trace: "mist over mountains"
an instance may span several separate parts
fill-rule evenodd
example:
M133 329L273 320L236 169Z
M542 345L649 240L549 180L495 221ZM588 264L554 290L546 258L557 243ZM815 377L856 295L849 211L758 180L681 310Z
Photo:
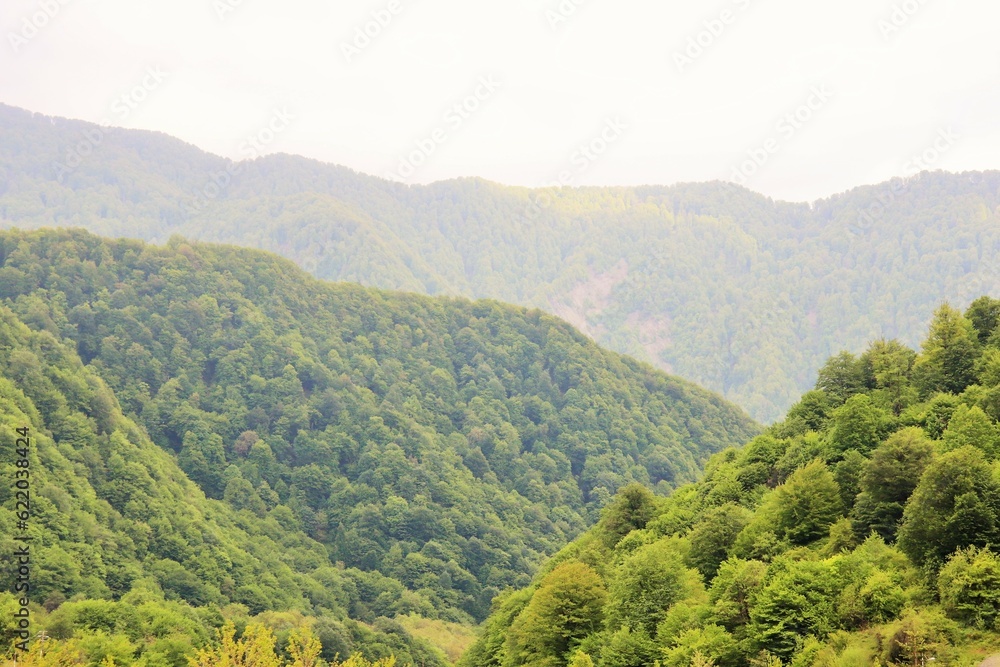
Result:
M318 277L399 290L493 298L546 310L569 321L598 342L718 391L764 422L778 418L812 382L825 358L843 348L859 350L873 337L898 337L913 346L941 300L961 305L1000 286L998 269L1000 172L924 173L909 179L859 188L809 204L774 201L737 185L719 182L668 186L531 189L505 186L473 178L409 186L296 156L273 155L235 164L159 133L101 128L84 122L52 118L0 106L0 224L7 227L78 226L99 234L163 242L174 236L260 247L287 256Z

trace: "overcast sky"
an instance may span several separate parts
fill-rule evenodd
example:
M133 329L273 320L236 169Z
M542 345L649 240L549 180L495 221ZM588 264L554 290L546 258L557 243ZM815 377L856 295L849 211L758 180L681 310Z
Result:
M778 199L809 200L920 169L912 157L924 155L927 167L954 170L1000 168L1000 4L994 0L842 0L833 3L796 0L561 0L374 0L370 2L297 0L4 0L0 8L0 102L48 114L166 132L211 152L236 159L269 152L294 153L413 183L473 174L511 185L613 185L732 179Z

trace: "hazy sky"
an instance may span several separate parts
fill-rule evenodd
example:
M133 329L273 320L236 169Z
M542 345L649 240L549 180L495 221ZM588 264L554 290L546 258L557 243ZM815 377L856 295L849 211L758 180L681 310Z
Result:
M725 0L697 2L630 0L375 0L371 2L292 0L5 0L0 7L0 101L43 113L166 132L212 152L237 159L269 152L295 153L414 183L472 174L509 184L631 184L728 179L781 199L806 200L920 169L911 158L923 155L929 168L955 170L1000 168L1000 4L994 0L861 0Z

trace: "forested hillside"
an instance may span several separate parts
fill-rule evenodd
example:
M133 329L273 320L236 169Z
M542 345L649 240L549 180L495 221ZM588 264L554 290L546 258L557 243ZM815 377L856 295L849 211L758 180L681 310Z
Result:
M369 611L376 589L401 591L399 582L332 563L324 547L295 528L288 508L256 516L238 510L234 503L211 500L179 469L175 457L153 444L140 427L123 415L111 388L48 330L28 327L4 305L0 310L0 473L7 482L0 487L0 546L8 559L23 545L14 536L27 536L31 555L30 578L34 632L44 630L53 641L80 637L83 663L97 664L108 655L122 666L141 658L146 665L182 667L195 647L206 644L225 617L245 626L253 614L282 630L283 638L310 618L328 659L361 649L373 657L395 655L405 662L443 664L430 647L412 640L398 625ZM5 651L15 638L17 597L10 593L18 579L5 576L0 601L0 639ZM27 532L17 529L15 485L26 469L31 510ZM17 465L17 437L28 434L28 467Z
M616 491L632 481L665 491L696 479L708 455L749 439L760 430L743 412L710 393L599 347L551 315L492 302L434 298L317 281L287 261L259 251L172 241L167 247L96 237L81 231L9 232L0 233L0 295L18 343L3 343L9 367L0 366L16 408L7 419L13 429L26 414L39 434L38 466L59 479L44 487L54 526L38 525L52 543L44 601L64 634L89 627L76 598L116 600L94 611L109 632L128 632L127 664L144 651L146 613L128 606L163 603L201 629L176 631L196 645L225 619L284 613L319 617L329 656L359 648L375 659L393 652L403 664L439 660L391 619L423 618L468 624L482 619L499 590L527 585L538 563L588 527ZM0 529L9 541L13 522L4 520Z
M0 224L9 227L80 226L100 234L166 242L171 235L256 246L285 255L319 277L428 293L494 298L556 313L608 348L629 354L724 394L762 421L776 420L807 387L826 358L843 347L856 350L880 334L914 346L940 300L968 303L977 294L1000 289L1000 173L925 173L905 181L862 188L810 204L779 203L731 184L531 190L469 179L418 186L402 185L301 158L278 155L235 165L163 135L134 131L106 131L89 124L39 116L0 105Z
M894 340L876 339L860 357L843 352L822 367L815 389L806 393L783 419L740 449L730 449L713 457L703 481L680 488L670 498L656 498L640 486L624 488L594 528L550 560L529 588L499 598L480 638L461 663L466 666L683 667L922 665L974 665L1000 647L1000 301L986 297L976 300L965 314L947 305L938 308L919 353Z

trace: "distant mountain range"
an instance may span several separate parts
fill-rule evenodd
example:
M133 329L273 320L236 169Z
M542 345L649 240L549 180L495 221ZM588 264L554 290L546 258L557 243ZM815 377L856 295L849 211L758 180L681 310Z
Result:
M716 390L763 421L773 421L813 383L820 364L842 346L857 350L875 336L896 337L915 345L937 303L950 299L959 307L976 296L1000 290L1000 173L924 173L908 180L863 187L810 204L777 202L736 185L721 182L664 186L531 190L469 178L411 187L300 157L279 154L236 164L159 133L104 128L0 105L0 225L7 227L77 226L99 234L164 242L173 235L264 248L288 257L318 277L430 294L488 297L543 309L562 317L600 343Z

